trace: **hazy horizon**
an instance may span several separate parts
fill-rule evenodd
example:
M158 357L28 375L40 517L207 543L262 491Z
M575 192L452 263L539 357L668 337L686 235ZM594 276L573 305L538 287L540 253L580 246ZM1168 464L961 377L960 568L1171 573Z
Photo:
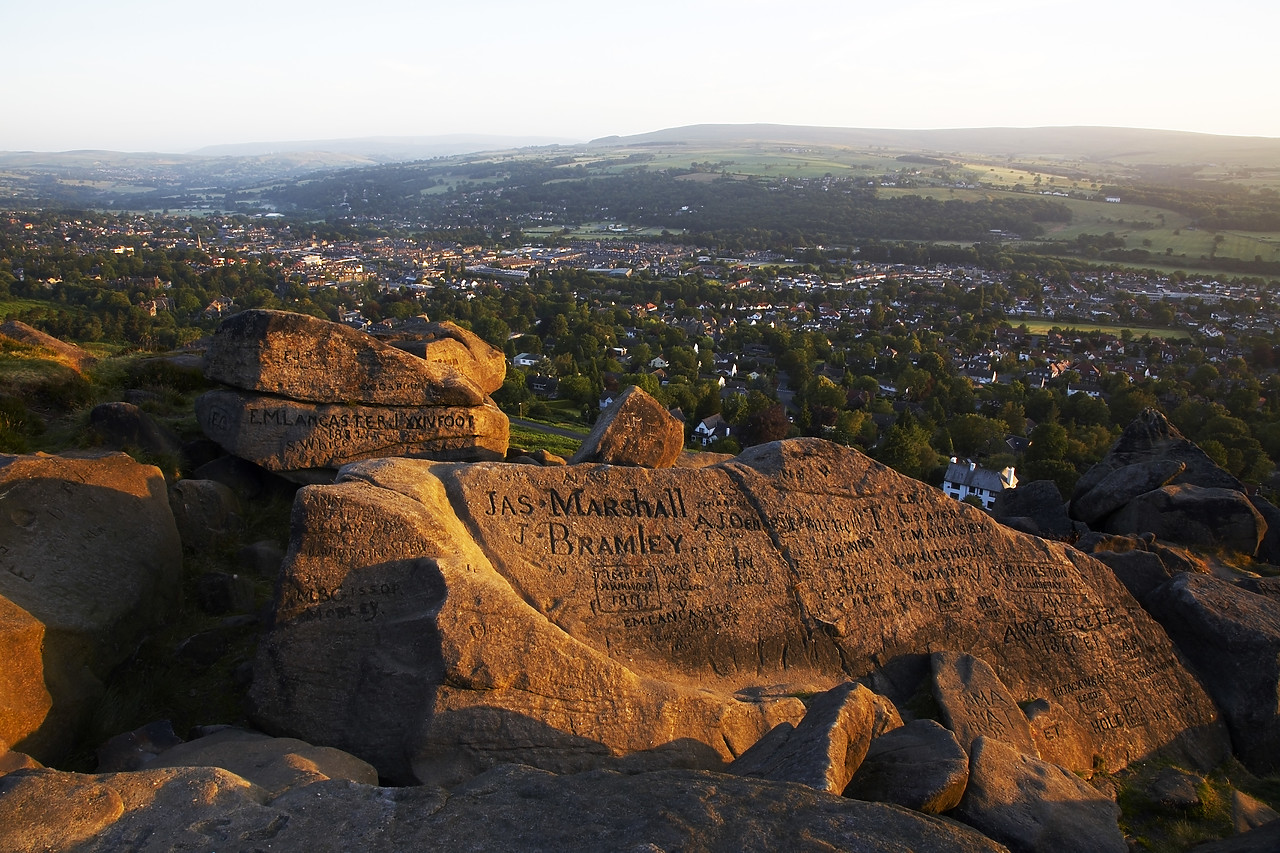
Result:
M939 0L907 0L897 5L811 0L783 7L757 0L680 3L664 0L627 8L564 0L535 5L503 0L477 0L466 7L376 0L355 9L332 2L222 3L216 16L203 7L133 0L107 5L76 0L62 4L25 4L5 11L11 83L0 90L0 151L95 150L183 153L214 146L375 137L474 136L539 137L581 141L697 124L774 124L841 128L946 129L1002 127L1099 126L1280 138L1280 113L1271 108L1270 35L1280 21L1280 8L1228 0L1207 8L1179 0L1152 10L1145 4L1091 0L978 0L962 7Z

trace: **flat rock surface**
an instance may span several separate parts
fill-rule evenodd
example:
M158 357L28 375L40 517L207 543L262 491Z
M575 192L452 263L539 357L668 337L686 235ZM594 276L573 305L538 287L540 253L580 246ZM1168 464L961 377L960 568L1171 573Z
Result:
M119 453L73 456L0 456L0 593L44 625L44 679L54 702L41 730L13 746L48 763L66 746L109 672L133 652L142 632L163 619L176 606L182 565L181 548L162 473Z
M811 694L867 674L897 658L961 647L988 663L1018 702L1050 697L1093 739L1092 748L1113 768L1171 745L1197 764L1214 764L1226 754L1226 735L1208 698L1178 661L1169 639L1104 566L1072 548L1010 531L980 512L847 449L815 439L766 444L710 468L653 470L607 466L456 465L383 459L346 467L335 485L300 490L272 631L260 648L253 691L256 718L265 730L342 748L374 764L385 777L456 781L503 760L562 770L599 766L618 756L655 750L688 766L723 767L778 723L801 719L799 701L763 688L786 683Z
M395 853L423 850L546 851L763 851L851 851L855 853L998 853L1006 849L966 827L883 805L855 801L791 785L696 771L672 771L628 776L605 771L562 777L520 766L503 766L449 793L434 787L382 788L338 780L309 783L275 796L229 772L213 768L176 768L87 777L39 769L0 778L0 848L13 853L170 853L175 850L298 850L310 853Z
M347 402L395 406L476 406L486 397L476 382L453 365L425 360L341 324L291 312L255 309L235 315L222 322L205 349L205 377L237 388L318 403Z
M501 460L505 455L509 437L509 418L491 402L467 407L432 406L402 407L308 403L230 390L203 393L196 401L196 416L204 433L234 455L276 472L322 469L334 470L349 462L378 457L399 456L454 461Z

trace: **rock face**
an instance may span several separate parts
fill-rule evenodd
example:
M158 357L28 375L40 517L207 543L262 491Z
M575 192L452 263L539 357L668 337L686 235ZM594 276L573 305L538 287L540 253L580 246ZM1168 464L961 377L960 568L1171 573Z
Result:
M1147 606L1161 622L1200 677L1226 719L1237 756L1256 773L1271 773L1280 767L1280 603L1276 599L1246 591L1227 582L1203 575L1181 574L1147 596Z
M792 696L821 690L942 648L963 648L988 663L1017 702L1051 698L1074 723L1079 748L1117 768L1163 747L1176 747L1196 763L1214 763L1226 753L1226 737L1211 702L1176 658L1171 642L1104 566L1072 548L1009 531L975 510L851 451L817 439L762 444L727 462L700 469L653 470L607 466L456 465L415 460L376 460L347 466L335 485L302 488L294 505L293 540L282 573L273 629L260 648L252 696L257 720L266 730L344 749L374 764L385 778L456 782L496 763L512 760L563 772L625 760L722 768L779 722L798 722L804 709Z
M966 827L886 806L827 795L803 787L697 771L623 775L603 770L564 778L526 767L506 765L450 792L433 787L381 788L338 779L300 784L276 796L225 769L189 767L87 776L45 770L23 771L0 778L0 848L13 853L166 853L177 850L302 850L311 853L341 853L353 850L388 853L411 850L572 851L624 850L628 851L697 850L720 853L785 849L799 851L914 851L918 853L999 853L1005 849Z
M509 420L492 402L466 407L432 406L404 407L308 403L229 390L217 390L201 395L196 402L196 415L205 433L229 452L274 472L290 472L325 468L330 479L334 470L354 460L385 456L426 457L443 460L498 460L504 457L509 436Z
M178 454L181 449L181 442L175 435L133 404L125 402L113 402L97 405L90 413L89 426L98 436L102 446L118 450L137 448L151 454Z
M503 356L478 338L450 324L425 348L421 358L342 325L288 312L252 310L224 320L205 353L205 376L234 387L205 393L196 402L196 415L204 433L232 454L300 482L329 482L337 468L351 461L375 457L400 456L465 461L503 459L510 430L507 418L485 394L502 383L503 373L495 366Z
M102 688L102 679L134 650L141 633L168 615L176 604L181 570L181 547L160 470L137 463L123 453L76 457L38 455L32 456L0 456L0 491L4 496L0 522L0 594L43 625L43 678L53 705L39 729L25 738L14 738L13 747L46 762L60 756Z
M668 468L673 466L683 450L684 434L683 425L656 400L636 385L624 391L599 418L592 431L572 458L570 464L593 462L653 468Z
M1119 807L1087 784L1064 769L1030 757L995 739L982 737L975 742L970 759L969 781L963 799L951 816L975 827L1018 853L1051 853L1068 850L1084 853L1127 853L1129 848L1118 826Z

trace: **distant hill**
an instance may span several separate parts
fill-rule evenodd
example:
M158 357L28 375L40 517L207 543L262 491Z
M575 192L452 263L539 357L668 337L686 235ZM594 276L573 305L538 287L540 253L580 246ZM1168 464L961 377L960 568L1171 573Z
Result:
M577 144L580 140L546 137L461 134L406 137L373 137L321 140L270 142L208 146L190 153L196 156L248 156L294 154L309 152L325 152L353 155L379 162L399 162L474 153L482 151L505 150L546 145Z
M755 143L902 149L950 154L961 153L1000 156L1158 164L1216 163L1222 165L1280 164L1280 138L1224 136L1177 131L1100 127L979 128L927 130L814 127L765 124L705 124L666 129L638 135L592 140L592 146L613 147L689 144L734 146Z

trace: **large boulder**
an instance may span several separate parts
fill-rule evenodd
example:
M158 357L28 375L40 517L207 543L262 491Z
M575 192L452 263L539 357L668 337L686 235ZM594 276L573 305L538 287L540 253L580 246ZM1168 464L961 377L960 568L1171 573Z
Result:
M1172 479L1186 470L1186 463L1178 460L1158 458L1122 466L1111 471L1099 482L1086 492L1073 499L1071 506L1073 517L1093 526L1138 496L1168 484Z
M313 470L330 483L338 467L353 461L375 457L400 456L456 461L501 460L505 455L509 437L509 419L492 402L462 407L427 405L415 407L310 403L231 390L217 390L201 395L196 402L196 417L206 435L236 456L274 472L289 475Z
M387 406L476 406L484 402L484 392L472 378L453 365L425 360L383 343L350 327L297 313L257 309L239 313L223 321L209 342L204 363L205 377L237 388L314 403L360 403Z
M967 752L978 737L986 735L999 739L1028 754L1039 757L1028 720L1013 697L992 668L983 661L969 654L949 651L935 653L932 657L933 693L941 711L944 724L954 733L959 744Z
M872 693L865 686L847 683L813 697L800 724L782 723L730 764L729 772L779 781L795 782L836 794L842 793L864 758L871 740L876 713L876 704Z
M1072 516L1078 518L1077 503L1116 471L1134 465L1144 466L1133 470L1135 478L1147 483L1159 466L1147 467L1148 463L1172 462L1185 466L1168 483L1173 484L1189 484L1207 488L1222 488L1243 491L1241 482L1220 467L1198 447L1183 436L1159 410L1149 408L1140 413L1126 428L1107 454L1077 481L1071 500Z
M919 719L888 732L873 740L863 761L844 792L845 796L866 800L891 803L930 814L938 814L954 808L961 801L968 779L968 755L950 731L932 720Z
M93 407L89 417L89 427L98 437L102 446L117 450L136 449L154 455L178 455L183 445L177 436L135 405L127 402L109 402Z
M949 815L978 829L989 837L1006 845L1015 853L1056 853L1067 850L1077 853L1127 853L1129 848L1118 825L1120 811L1117 805L1067 770L1031 757L996 739L981 737L973 744L968 784L960 805Z
M1195 670L1224 715L1238 757L1256 773L1270 773L1280 769L1280 600L1257 594L1225 581L1205 575L1181 574L1154 591L1146 599L1147 608L1159 620Z
M591 432L571 459L570 464L593 462L654 468L671 468L682 453L684 437L683 425L659 402L636 385L622 393L600 417Z
M1114 768L1167 747L1202 765L1225 756L1226 737L1208 696L1179 662L1167 637L1103 565L1070 547L1009 531L980 512L852 451L814 438L765 444L710 468L653 470L604 465L549 467L487 463L461 465L412 460L378 460L347 465L336 484L299 490L271 631L260 647L252 695L256 719L265 730L343 749L373 763L387 779L455 782L499 762L518 761L561 772L603 765L638 754L660 763L722 768L779 722L797 722L804 710L797 699L939 648L963 648L988 663L1018 703L1051 697L1091 740L1088 747Z
M15 738L14 747L46 762L56 759L67 746L103 688L102 679L134 651L143 632L167 617L176 606L181 572L181 548L163 477L158 469L140 464L122 453L79 456L0 456L0 490L4 495L4 511L0 515L0 596L7 598L44 626L43 677L53 704L41 727L23 739Z
M338 779L301 784L276 796L226 770L201 766L150 770L85 777L51 770L20 771L0 779L0 848L13 853L169 853L176 850L301 850L318 853L466 850L506 851L696 850L720 853L747 851L914 851L918 853L1000 853L1005 849L965 826L882 805L851 800L792 785L698 771L675 771L630 775L601 771L563 777L521 766L505 766L449 792L433 787L382 788Z
M1267 530L1265 521L1243 492L1221 488L1206 488L1188 484L1164 486L1137 496L1107 518L1103 530L1115 534L1134 533L1154 533L1157 539L1208 547L1224 547L1249 555L1255 554Z
M1002 490L997 494L992 507L992 516L1000 522L1018 529L1048 538L1066 540L1073 536L1076 531L1058 487L1053 480L1039 480L1019 484L1016 488Z

